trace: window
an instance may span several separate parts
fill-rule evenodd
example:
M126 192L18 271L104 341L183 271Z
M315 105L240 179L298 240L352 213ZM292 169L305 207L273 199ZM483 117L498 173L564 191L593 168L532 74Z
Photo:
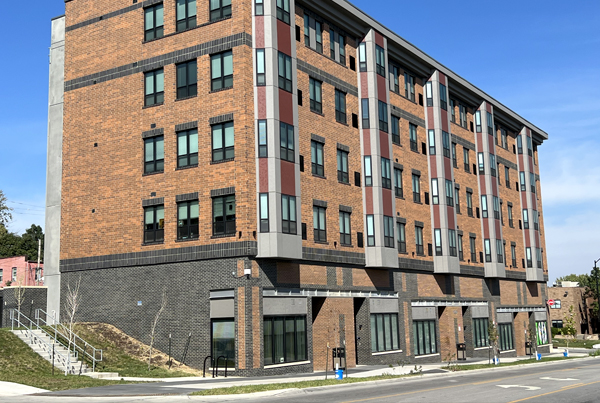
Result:
M537 267L538 268L542 269L540 268L544 267L542 265L542 255L541 250L540 248L536 248Z
M211 56L211 90L214 91L233 87L233 61L232 50Z
M466 194L467 208L467 212L469 217L473 217L472 195L472 193L468 192L467 192Z
M481 199L482 217L484 218L488 218L488 211L487 200L487 196L482 194Z
M315 242L327 242L326 231L326 209L323 207L313 206L313 216L314 234L314 238Z
M463 148L464 169L466 171L464 172L470 173L470 168L469 153L469 149L465 148Z
M531 172L530 173L530 184L531 192L534 193L536 192L536 185L535 174Z
M504 149L508 149L507 138L507 133L505 129L501 127L500 129L501 137L501 145Z
M537 211L536 210L532 210L532 215L534 224L534 228L537 232L539 229L539 215Z
M418 152L417 141L417 126L411 123L409 123L409 127L410 145L411 150L415 152Z
M375 246L374 221L374 216L372 215L368 215L366 216L366 220L367 226L366 224L367 240L367 246L371 247Z
M436 154L435 141L435 131L433 130L428 130L428 139L429 151L429 155L434 155Z
M261 193L259 197L260 207L260 233L266 233L270 231L269 226L269 204L268 199L269 201L268 193Z
M236 233L236 214L235 195L228 195L230 196L217 197L213 198L213 235L231 235Z
M494 216L495 219L500 219L500 210L499 199L497 196L493 196L493 200Z
M397 66L390 64L390 90L396 93L399 93L399 78L400 70Z
M296 204L296 196L281 195L282 205L282 233L297 235L297 222L296 215L297 211Z
M509 204L507 208L508 210L508 217L509 227L513 228L514 227L513 223L513 219L512 206Z
M513 331L511 322L504 324L498 324L499 335L500 343L500 351L514 350L513 337Z
M341 64L345 65L345 53L344 36L337 34L334 30L330 29L330 57L334 60L338 61ZM336 44L339 45L336 50Z
M212 326L211 331L211 335L212 349L211 353L213 357L225 357L227 362L228 367L233 368L235 367L235 324L234 319L230 318L224 319L212 319L211 322Z
M17 269L18 268L14 267L12 269L12 282L16 282L17 280Z
M338 181L342 183L349 183L348 162L348 153L342 150L337 149L337 161Z
M284 91L292 92L292 64L291 57L279 51L278 56L278 64L279 88L286 90Z
M392 121L392 142L396 144L400 145L399 125L399 118L393 116L391 117Z
M158 206L144 207L144 243L148 244L149 243L164 242L164 208L163 204ZM12 269L14 273L13 277L16 277L16 270Z
M485 259L486 262L492 262L491 253L491 246L490 239L485 239L484 241Z
M526 136L527 140L528 155L531 156L533 156L532 141L531 137L530 136Z
M436 332L436 327L435 320L426 320L420 321L413 321L414 352L415 356L431 354L437 353Z
M266 72L265 53L265 49L256 49L256 78L257 86L262 86L266 85Z
M496 168L497 168L495 155L491 154L489 154L490 162L490 173L492 177L496 177Z
M434 205L438 205L439 203L439 194L438 179L434 177L431 181L431 186L432 204Z
M178 240L193 239L198 238L199 234L199 209L198 200L193 201L183 202L177 204L178 210L178 219L177 238Z
M212 157L213 162L216 162L230 160L234 158L234 127L233 122L226 122L226 123L214 125L212 127Z
M552 327L555 328L562 328L563 326L563 321L561 320L552 320ZM554 306L553 306L550 308L554 308Z
M410 101L415 102L415 80L414 76L412 76L405 72L404 74L405 84L405 97L410 100Z
M472 263L477 263L476 246L474 237L470 237L470 249L471 259L470 259Z
M479 174L481 175L485 174L484 158L484 154L482 153L478 153L478 166Z
M263 0L255 0L255 15L260 16L260 15L264 15L264 4Z
M442 131L443 147L443 153L444 157L449 158L450 158L450 137L448 132Z
M467 127L467 110L465 106L461 104L459 104L460 121L460 125L464 128L466 129Z
M210 0L210 22L215 21L226 18L231 16L232 12L231 0Z
M422 256L424 256L423 239L423 228L418 226L415 226L415 235L416 251L417 255Z
M447 110L447 95L446 86L440 83L439 85L440 91L440 101L441 105L440 105L442 109Z
M525 172L521 171L520 170L519 176L520 174L520 190L522 191L526 191L526 185Z
M367 99L362 99L361 102L362 123L362 129L367 129L370 127L369 116L369 100Z
M436 256L442 256L443 254L442 246L441 233L441 229L434 229L434 236L435 252Z
M359 66L359 71L362 72L366 72L367 70L367 66L366 47L366 43L362 42L364 43L360 43L358 50Z
M388 131L388 107L387 103L380 101L378 102L379 108L379 129L387 133Z
M335 109L336 121L341 123L346 124L347 120L346 115L346 94L336 89L335 92Z
M456 101L455 101L452 99L450 99L451 118L451 122L456 123L456 116L455 109Z
M496 244L497 262L500 263L504 263L503 248L502 240L498 239L496 240Z
M460 214L460 204L459 193L459 189L457 188L455 188L455 203L456 213L459 214Z
M474 343L474 347L477 348L487 347L489 344L489 340L488 331L489 323L488 318L473 318Z
M147 41L163 37L164 33L164 15L163 4L162 3L146 8L144 10L145 19L144 17L145 33L145 41Z
M3 281L3 269L0 269L0 285Z
M507 188L510 188L510 168L505 166L505 183Z
M401 253L406 253L406 243L405 224L403 223L397 223L398 241L398 252Z
M452 143L452 156L453 166L454 168L458 168L457 156L456 145L455 143Z
M494 128L493 117L491 113L489 112L487 112L487 125L488 135L494 135L494 137L496 137ZM496 145L497 143L497 137L496 139Z
M390 160L382 157L381 159L382 179L382 187L384 188L391 189L391 177Z
M464 260L463 243L463 235L458 235L458 248L459 260L462 261Z
M309 79L310 101L310 107L311 111L316 112L320 114L322 113L322 83L312 78Z
M145 106L149 106L161 104L164 102L164 69L159 69L149 72L145 73Z
M306 316L288 316L286 317L263 317L263 324L264 352L264 365L282 364L282 363L303 361L307 360L307 345Z
M321 22L317 21L315 21L315 25L316 43L316 51L319 53L323 53L323 44L322 31L323 31Z
M381 47L378 45L376 45L376 73L384 77L386 76L385 71L385 50Z
M295 162L295 147L294 130L294 126L281 122L280 125L280 159L291 162Z
M401 198L403 198L403 189L402 170L395 168L394 170L395 196Z
M153 138L145 139L144 142L145 153L144 166L144 172L145 174L164 171L164 136L159 136Z
M511 251L512 267L515 268L517 267L516 250L516 249L515 245L511 245Z
M343 245L347 245L347 246L351 245L351 234L350 217L350 213L341 211L339 213L340 235L340 244Z
M417 175L413 174L412 177L412 182L413 198L413 202L417 203L421 203L420 186L420 177Z
M259 148L259 157L263 158L268 156L267 133L267 121L265 120L259 120L258 122Z
M364 157L365 175L365 186L372 186L372 173L371 156L366 156Z
M451 207L455 206L454 205L453 193L454 194L453 188L453 184L451 180L445 180L446 201L446 204Z
M311 158L312 174L319 176L324 177L324 161L323 144L315 141L311 141Z
M522 137L521 135L517 135L516 137L517 143L518 154L523 154Z
M384 246L390 248L394 248L394 230L393 217L385 216L384 217Z
M476 131L477 133L481 133L482 132L481 113L480 111L476 111L475 114L475 119Z
M178 64L177 67L177 99L195 96L197 95L197 60L193 60L186 63Z
M554 305L550 306L550 309L561 309L561 300L559 299L555 299L554 301Z
M178 32L188 29L196 27L196 0L177 0L176 12L177 26L176 28Z
M371 348L372 352L392 351L399 350L398 318L397 313L387 313L383 314L371 314L370 318L371 330Z
M433 106L433 95L432 84L431 82L427 82L425 87L426 99L426 106L431 107Z
M198 132L196 128L188 131L177 132L177 146L178 154L177 167L179 168L198 165Z
M306 14L304 14L304 32L305 46L310 47L310 16Z

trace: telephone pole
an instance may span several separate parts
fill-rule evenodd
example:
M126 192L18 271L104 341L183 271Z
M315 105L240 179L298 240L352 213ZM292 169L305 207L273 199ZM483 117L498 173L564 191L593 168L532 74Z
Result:
M35 281L36 281L35 284L38 285L39 285L40 272L40 266L41 248L41 239L38 239L38 255L36 272Z

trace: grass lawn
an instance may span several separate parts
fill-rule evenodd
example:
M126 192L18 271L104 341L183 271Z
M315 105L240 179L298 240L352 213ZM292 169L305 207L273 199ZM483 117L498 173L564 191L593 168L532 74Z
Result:
M497 365L491 364L474 364L456 365L451 368L456 371L474 370L479 369L497 367L516 366L514 365L532 364L542 362L560 361L570 359L577 358L579 357L543 357L541 361L534 359L521 360L513 362L507 362L503 363L500 357L500 364L496 366ZM443 368L446 369L446 367Z
M64 376L59 370L55 370L55 376L52 375L52 368L51 364L34 352L29 346L24 343L15 335L8 330L4 329L0 329L0 380L10 382L14 382L53 391L128 383L129 382L93 379L85 376L78 376L72 375Z
M591 349L596 344L600 344L600 340L570 340L568 344L568 348L584 348ZM554 347L566 348L567 344L565 339L553 339L552 342Z

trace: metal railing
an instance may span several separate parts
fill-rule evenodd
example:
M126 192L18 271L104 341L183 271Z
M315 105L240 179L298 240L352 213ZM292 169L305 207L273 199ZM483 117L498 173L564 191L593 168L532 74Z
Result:
M54 361L57 360L59 364L63 366L65 370L65 376L69 373L74 373L74 368L71 368L71 354L67 347L62 344L54 337L42 328L35 322L24 315L19 311L15 309L10 309L11 330L15 331L15 323L17 324L16 328L25 328L26 335L29 339L31 345L37 345L44 353L48 355L48 359L52 362L54 367ZM34 328L47 336L52 342L48 343L33 332ZM57 343L66 349L69 352L66 357L59 351L54 348ZM77 363L77 354L75 354L76 360Z
M72 331L66 326L57 322L54 316L50 316L43 309L36 309L35 318L39 326L40 321L46 326L50 327L54 331L55 339L59 336L63 338L64 340L69 341L73 349L73 352L77 354L81 352L83 358L88 358L92 363L92 371L95 372L96 363L103 361L103 353L102 349L97 349ZM42 316L46 318L45 320Z

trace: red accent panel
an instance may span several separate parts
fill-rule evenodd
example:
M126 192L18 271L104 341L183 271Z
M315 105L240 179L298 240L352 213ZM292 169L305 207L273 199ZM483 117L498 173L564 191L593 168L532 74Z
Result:
M389 136L386 132L379 131L380 149L380 153L383 158L391 159L389 145Z
M295 190L296 192L295 181L296 181L295 174L295 164L287 161L281 161L281 193L292 196L296 196Z
M452 175L451 177L452 170L451 159L449 158L444 157L443 159L444 163L444 175L445 179L450 180L452 180Z
M456 227L455 216L454 212L454 208L450 207L451 206L446 206L447 210L448 226L449 229L455 229Z
M434 129L435 127L433 112L433 107L428 107L427 114L427 129L430 130ZM426 143L428 143L427 140ZM427 139L427 134L426 137Z
M483 134L481 133L476 133L476 138L478 151L482 152L483 151L479 151L483 149ZM475 126L475 123L474 124Z
M442 130L447 132L450 133L449 127L448 112L445 110L441 109L441 116Z
M268 192L269 188L268 183L268 159L266 158L259 158L259 189L260 193L264 193Z
M371 146L370 131L369 129L365 129L364 131L363 129L363 148L364 146L363 154L366 155L371 155Z
M527 247L531 247L530 232L530 230L524 230L525 236L525 246ZM533 259L533 258L535 251L532 251L532 261Z
M386 89L387 91L386 79L380 75L376 73L377 81L378 100L387 103L387 94ZM377 115L378 117L378 112Z
M537 210L537 205L536 194L532 193L530 193L531 197L531 207Z
M291 51L291 30L290 25L286 24L280 20L277 20L277 31L278 39L277 44L278 50L284 53L289 56L292 56Z
M492 190L491 188L492 194L493 196L497 196L499 195L498 188L497 180L496 179L492 179Z
M430 166L430 177L433 178L437 178L438 176L437 171L437 163L436 156L429 156ZM439 188L439 183L438 186Z
M394 214L392 202L393 198L391 189L384 189L386 188L382 189L383 209L383 214L390 217L394 217Z
M279 89L279 120L290 125L294 125L293 105L293 94L283 90Z
M366 214L374 214L373 211L374 211L373 206L373 188L371 187L366 187L365 190L365 198L366 210Z
M267 115L266 91L266 87L262 86L258 87L256 87L257 89L257 97L258 115L258 119L266 119Z
M502 238L501 233L500 222L499 220L495 220L495 238L501 240Z
M264 29L264 16L256 16L255 19L255 40L256 48L264 48L265 46Z
M367 98L369 97L368 90L368 73L366 72L361 72L360 74L361 84L361 88L360 95L361 93L361 98Z
M440 209L439 205L434 205L433 208L433 222L434 228L440 228L441 226L440 213Z
M490 103L486 103L486 111L490 113L492 113L492 107Z
M384 45L384 38L380 33L376 32L375 33L375 40L376 44L382 47L383 49Z
M485 176L483 175L479 175L478 173L478 177L480 188L480 195L485 195L487 194L487 190L485 180ZM489 205L488 206L489 208Z
M439 76L439 81L441 84L446 86L447 85L446 82L446 76L442 73L440 71Z
M490 238L489 233L489 219L485 218L487 219L482 219L483 223L483 231L484 239L488 239Z

